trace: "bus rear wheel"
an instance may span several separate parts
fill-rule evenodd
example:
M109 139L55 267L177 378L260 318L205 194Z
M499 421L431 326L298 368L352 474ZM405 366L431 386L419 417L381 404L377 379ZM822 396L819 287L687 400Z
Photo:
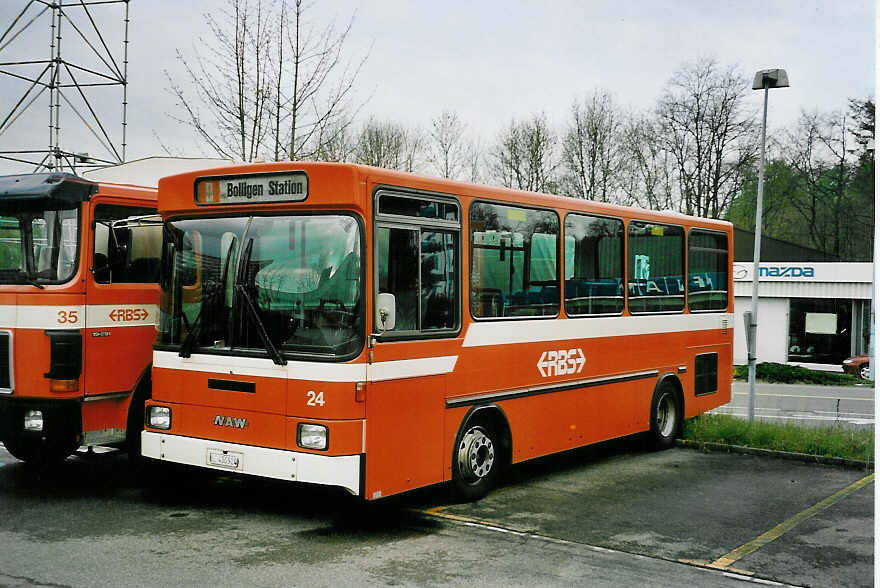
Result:
M651 406L651 434L653 445L658 449L667 449L673 446L676 438L681 434L682 412L677 392L673 384L663 383L654 393Z
M465 501L473 501L484 497L497 483L502 465L500 438L496 429L482 421L471 421L466 425L458 440L453 457L453 486L456 497Z

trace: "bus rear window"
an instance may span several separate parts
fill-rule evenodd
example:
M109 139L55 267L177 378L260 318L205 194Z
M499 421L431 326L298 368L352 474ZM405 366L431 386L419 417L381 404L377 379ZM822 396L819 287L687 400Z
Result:
M728 246L727 235L722 233L694 230L690 232L688 251L688 308L692 311L722 310L727 308L728 300L728 278L727 274L728 258Z

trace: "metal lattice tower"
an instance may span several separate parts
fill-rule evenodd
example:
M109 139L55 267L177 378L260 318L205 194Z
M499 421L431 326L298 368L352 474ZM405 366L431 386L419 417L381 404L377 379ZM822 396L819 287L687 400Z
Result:
M7 95L16 100L6 114L1 111L7 106L0 100L0 159L32 167L32 171L71 170L125 162L126 155L126 136L129 0L28 0L0 37L0 82L11 90L15 82L21 86L17 91L3 91L0 95ZM108 89L121 88L122 102L121 133L111 133L101 116ZM48 149L30 142L37 136L35 119L31 114L39 106L38 99L48 96ZM49 59L35 59L37 37L34 30L49 18L50 37L48 47ZM111 45L118 47L114 52L106 40L110 30L105 23L117 15L107 12L113 8L122 11L124 32ZM62 145L62 115L64 115L67 149Z

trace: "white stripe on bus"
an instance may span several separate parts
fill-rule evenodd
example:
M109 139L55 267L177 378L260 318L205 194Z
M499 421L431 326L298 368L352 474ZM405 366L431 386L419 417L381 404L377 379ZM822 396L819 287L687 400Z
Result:
M382 362L352 364L323 362L289 361L286 366L277 366L271 359L221 355L195 354L188 358L180 357L177 352L155 350L153 358L153 367L169 369L231 375L331 382L352 382L379 381L447 374L452 372L459 356L446 356Z
M682 332L733 328L732 319L733 315L728 313L708 313L704 314L682 314L573 318L562 320L521 320L476 322L471 324L465 336L463 346L472 347L554 341Z
M157 324L158 308L157 304L116 304L114 305L0 305L0 328L37 329L61 329L106 328L134 326L153 326Z

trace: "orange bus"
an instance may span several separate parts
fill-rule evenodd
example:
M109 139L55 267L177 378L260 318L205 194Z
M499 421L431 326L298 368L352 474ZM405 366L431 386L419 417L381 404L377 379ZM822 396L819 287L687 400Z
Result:
M139 456L144 402L149 393L150 368L158 311L159 290L157 282L162 241L160 223L148 226L137 219L156 214L157 189L92 182L64 172L0 177L0 440L11 454L21 460L46 464L64 459L79 447L129 444L132 453Z
M500 470L512 463L647 430L661 448L672 445L685 419L729 402L732 360L730 223L424 177L358 165L288 162L235 166L166 177L159 181L159 210L165 224L158 339L154 346L152 399L148 403L141 451L149 459L338 487L369 500L448 480L464 499L481 498L497 481Z

